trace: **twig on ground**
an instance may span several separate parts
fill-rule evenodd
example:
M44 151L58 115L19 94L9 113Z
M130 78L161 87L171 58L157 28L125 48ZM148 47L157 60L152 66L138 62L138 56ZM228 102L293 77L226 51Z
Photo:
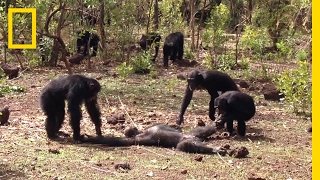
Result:
M135 127L138 129L138 127L131 117L126 110L126 109L119 96L118 97L118 98L125 112L129 118L131 122L134 126Z

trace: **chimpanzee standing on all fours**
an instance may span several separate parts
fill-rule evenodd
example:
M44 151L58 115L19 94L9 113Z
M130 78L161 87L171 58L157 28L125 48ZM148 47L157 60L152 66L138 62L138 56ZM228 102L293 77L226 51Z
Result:
M163 59L164 67L168 67L169 56L174 63L176 59L182 60L184 51L184 35L180 32L176 32L168 35L165 39L164 45L163 48Z
M141 48L141 49L145 50L149 48L150 48L151 45L154 44L155 50L155 54L152 60L153 61L155 61L158 54L160 43L161 38L160 34L156 33L151 33L153 32L146 34L142 35L141 40L140 38L139 44Z
M90 117L92 121L95 125L96 134L100 136L102 135L101 130L101 125L100 112L99 107L97 103L97 96L100 91L101 87L98 81L92 78L87 77L82 75L70 75L57 78L48 83L42 91L40 95L40 104L41 108L47 117L45 121L45 125L47 136L50 139L54 140L59 138L58 134L61 127L63 123L65 115L65 100L69 101L68 102L68 111L70 115L70 124L73 130L73 138L77 141L81 141L84 137L80 135L80 121L82 117L81 109L80 105L84 102L85 106Z

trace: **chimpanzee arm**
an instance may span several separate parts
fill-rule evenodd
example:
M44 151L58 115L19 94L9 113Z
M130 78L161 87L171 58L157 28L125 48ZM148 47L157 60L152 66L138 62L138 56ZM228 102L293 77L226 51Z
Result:
M211 91L211 92L209 91L210 96L211 94L211 99L209 105L209 117L213 122L215 119L215 108L216 110L215 105L215 100L219 95L217 91Z
M178 144L176 149L179 151L181 151L189 153L209 154L215 154L219 153L220 155L224 155L226 154L226 150L224 148L218 147L211 147L202 142L192 139L187 139L182 141Z
M68 98L68 109L70 116L70 123L73 130L73 136L74 140L80 140L80 121L82 117L81 108L80 109L81 100L83 99L76 97L78 96L71 96L69 97Z
M115 137L111 137L100 136L96 137L88 137L84 138L82 142L90 143L95 144L101 144L113 147L127 146L134 145L134 141L135 142L133 138L129 138Z
M193 129L186 133L187 135L191 135L196 137L202 140L210 136L216 132L216 127L214 126L207 126L203 127L197 127Z
M188 106L189 105L193 95L193 90L192 92L189 88L189 85L188 85L185 92L185 96L184 96L180 111L180 112L177 122L176 120L176 124L181 125L181 124L184 120L184 118L183 117L186 110Z
M95 99L91 100L86 100L85 103L86 108L88 113L90 116L91 120L95 125L96 134L99 136L103 135L102 134L101 129L101 119L100 117L101 115L98 104L97 105L97 100Z

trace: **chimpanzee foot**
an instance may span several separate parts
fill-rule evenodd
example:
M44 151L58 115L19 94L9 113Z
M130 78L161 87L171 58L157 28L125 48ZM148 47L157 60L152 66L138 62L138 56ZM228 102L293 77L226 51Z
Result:
M59 136L66 137L70 137L70 134L67 133L62 131L60 131L56 134Z

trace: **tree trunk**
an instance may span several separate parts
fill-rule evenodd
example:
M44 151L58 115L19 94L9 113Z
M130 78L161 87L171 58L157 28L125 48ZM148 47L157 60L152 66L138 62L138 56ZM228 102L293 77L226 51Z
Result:
M158 0L155 0L154 11L154 19L153 17L154 30L158 30L159 26L159 11Z
M59 42L55 39L54 38L53 45L51 53L50 59L48 63L49 63L49 66L55 66L57 65L58 57L59 57L60 47Z
M105 8L104 9L105 5L104 0L99 0L100 2L100 17L99 24L101 39L100 44L101 42L102 51L101 49L102 54L101 57L104 61L106 58L106 53L107 55L106 49L107 51L106 44L106 37L104 27L104 18L105 18L104 14Z
M195 31L194 27L195 15L195 0L191 0L190 7L190 15L191 13L189 28L190 26L191 32L191 50L193 51L195 48Z

